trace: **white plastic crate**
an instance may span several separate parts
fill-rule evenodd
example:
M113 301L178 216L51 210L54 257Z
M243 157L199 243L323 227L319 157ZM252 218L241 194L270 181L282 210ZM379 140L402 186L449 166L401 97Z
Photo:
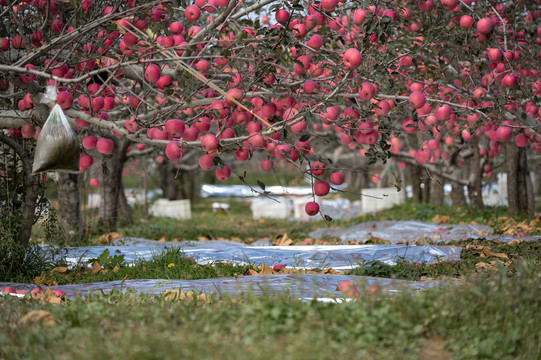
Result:
M362 189L361 193L362 211L365 212L373 212L392 208L395 205L402 204L405 200L403 190L399 193L395 187L387 187L385 188L368 188Z
M254 199L250 207L252 211L253 217L256 220L262 218L291 218L293 213L293 208L291 200L288 198L279 198L275 200L264 198L266 199Z
M150 206L149 211L150 215L157 217L168 217L178 219L191 219L191 205L190 200L175 200L171 201L166 199L158 199Z

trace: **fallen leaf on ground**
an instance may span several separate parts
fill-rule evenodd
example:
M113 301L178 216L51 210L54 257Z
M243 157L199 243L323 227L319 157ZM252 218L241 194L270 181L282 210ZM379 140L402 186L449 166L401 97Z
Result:
M366 240L365 244L389 244L390 242L386 240L382 239L378 237L372 236L370 236L370 238Z
M466 245L466 250L483 250L484 246L478 245L477 245L470 244Z
M123 237L123 234L122 234L118 232L113 232L102 235L93 241L93 242L97 243L106 244L111 244L111 243L119 238Z
M68 268L66 267L56 267L51 270L50 269L50 273L57 272L61 274L66 274L68 270Z
M432 222L439 224L445 224L451 221L453 219L449 216L443 215L437 215L433 217Z
M524 241L523 239L515 239L511 241L507 244L510 245L517 245L525 242Z
M293 240L289 238L287 234L284 234L283 236L276 241L276 246L288 246L292 244L293 242Z
M90 271L90 273L95 274L99 273L103 269L100 264L96 261L93 265Z
M18 322L19 325L36 324L41 324L50 326L55 325L55 321L52 314L50 312L43 310L33 310L28 313L21 318Z
M478 230L477 235L482 236L487 236L491 235L491 233L481 230L482 231L479 231Z
M272 268L265 264L262 264L260 268L261 269L259 272L260 275L266 275L277 274L278 272L272 269Z
M498 253L492 252L490 247L484 247L480 255L480 257L488 257L507 258L505 259L509 258L507 254L503 253Z

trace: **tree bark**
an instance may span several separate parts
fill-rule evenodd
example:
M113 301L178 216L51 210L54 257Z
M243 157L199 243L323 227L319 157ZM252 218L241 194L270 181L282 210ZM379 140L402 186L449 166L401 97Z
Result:
M32 227L36 220L36 203L38 199L38 192L40 185L40 178L31 174L31 153L26 149L17 141L10 137L0 133L1 154L3 158L0 163L4 165L3 173L0 179L7 182L8 187L11 183L13 187L9 197L5 196L0 203L0 214L2 218L0 222L4 228L0 229L0 233L12 240L17 244L23 247L27 247L30 239Z
M102 160L102 166L103 174L101 184L101 189L100 193L101 197L98 222L101 228L106 231L111 231L116 228L117 220L120 216L119 205L119 194L122 190L122 171L126 158L126 152L129 142L127 139L115 139L115 148L112 154Z
M423 201L423 197L421 185L422 181L421 180L422 170L423 169L418 166L414 165L410 167L410 174L412 186L412 198L414 202L419 202L419 203Z
M83 237L84 233L84 229L81 225L81 217L79 192L77 184L78 182L78 175L66 173L57 172L56 176L56 180L58 199L58 208L60 225L62 226L66 240L70 243Z
M505 147L507 183L508 209L510 215L522 214L531 217L535 217L535 195L533 191L533 185L529 171L526 152L525 148L519 148L513 142L508 142Z
M432 180L430 183L430 204L442 206L444 203L444 184L441 177L436 174L432 174Z
M471 183L472 185L468 187L468 193L470 200L470 204L478 208L482 208L484 207L482 195L482 178L481 159L479 147L479 141L478 137L474 136L472 141L473 151L472 169L470 185Z
M178 195L177 186L175 177L177 173L177 170L171 162L166 160L161 166L161 186L163 197L169 200L178 200Z

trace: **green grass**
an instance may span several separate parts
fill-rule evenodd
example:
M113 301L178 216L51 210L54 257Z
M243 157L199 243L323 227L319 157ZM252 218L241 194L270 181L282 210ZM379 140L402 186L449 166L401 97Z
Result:
M386 359L444 359L451 355L456 359L538 359L541 355L541 323L538 318L541 311L541 276L537 267L521 265L512 279L503 275L493 278L480 278L452 288L432 289L413 296L405 294L387 298L363 295L359 300L344 304L305 303L284 296L219 298L211 298L210 302L170 302L161 297L112 294L92 296L86 299L77 299L61 305L43 305L31 299L1 299L0 312L0 358L21 359L123 358L128 359L300 359L363 358ZM50 312L56 324L51 326L27 325L17 323L27 312L38 309ZM447 350L432 347L431 358L426 355L429 344L441 342Z
M164 251L154 253L150 260L138 260L128 266L120 256L112 256L104 257L103 260L98 258L98 262L106 271L95 273L90 273L86 263L69 270L66 274L62 274L56 271L44 273L40 280L41 284L48 285L99 282L121 280L126 278L133 279L180 279L189 280L236 276L244 273L249 269L253 269L253 266L243 266L228 264L217 263L212 265L197 265L192 259L186 258L181 249L177 247L162 250ZM119 265L117 270L113 271L116 265Z
M419 263L411 263L398 261L396 265L388 265L378 261L371 261L364 264L366 266L358 267L350 272L351 275L369 276L410 280L420 280L423 278L445 278L450 277L457 278L470 276L477 271L475 265L479 263L489 263L498 259L491 257L480 257L481 250L470 249L466 249L466 245L477 245L490 247L492 252L505 254L510 258L506 259L500 259L501 262L510 262L509 266L506 272L507 276L514 276L520 263L518 260L524 260L536 266L541 266L541 243L537 242L526 242L515 245L502 244L490 241L480 240L468 240L466 241L454 242L448 245L463 246L459 261L443 261L428 265ZM487 270L478 270L484 272Z

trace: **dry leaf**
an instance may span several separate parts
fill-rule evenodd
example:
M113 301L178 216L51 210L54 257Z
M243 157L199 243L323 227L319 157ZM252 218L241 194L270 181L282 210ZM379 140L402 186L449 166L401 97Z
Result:
M517 245L525 242L524 241L523 239L515 239L511 241L507 244L510 245Z
M238 242L242 242L242 239L238 237L233 236L231 239L231 241Z
M199 301L203 301L204 302L208 301L208 296L204 293L202 293L198 295L197 298Z
M93 265L90 271L92 274L96 274L102 270L103 270L103 269L100 264L96 261Z
M366 244L389 244L389 241L382 239L378 237L372 236L371 236L363 243Z
M55 325L55 322L53 316L50 312L42 310L33 310L28 313L21 318L18 322L19 325L36 324L41 324L50 326Z
M480 255L480 257L488 257L507 258L505 259L509 258L507 254L503 253L498 253L492 252L490 247L484 247Z
M495 270L496 270L495 266L492 264L487 263L483 262L478 262L480 263L475 264L475 268L478 269Z
M478 245L477 245L470 244L466 245L466 250L475 250L473 251L483 250L484 246Z
M274 271L272 268L265 264L263 264L260 266L260 270L259 275L269 275L276 274L279 272Z
M129 280L129 278L130 280L129 275L126 275L123 279L122 281Z
M482 236L487 236L491 235L491 233L481 230L482 231L479 231L478 230L477 235Z
M111 243L119 238L123 237L123 234L122 234L118 232L110 232L112 233L105 234L94 240L95 243L107 244L111 244Z
M436 215L432 220L432 222L436 223L442 225L440 224L445 224L451 221L453 219L449 216L443 215Z
M421 237L421 238L415 241L415 245L422 246L424 245L428 245L432 243L431 239L427 237Z
M208 238L203 236L199 236L198 239L198 241L208 241Z
M292 244L293 242L293 240L288 237L287 234L284 234L281 238L277 240L276 245L279 246L288 246Z
M167 242L168 240L168 234L165 234L157 241L162 242Z
M118 264L116 264L112 271L115 272L117 272L120 268Z
M57 272L61 274L66 274L68 272L68 268L66 267L55 267L54 269L50 270L50 273Z

